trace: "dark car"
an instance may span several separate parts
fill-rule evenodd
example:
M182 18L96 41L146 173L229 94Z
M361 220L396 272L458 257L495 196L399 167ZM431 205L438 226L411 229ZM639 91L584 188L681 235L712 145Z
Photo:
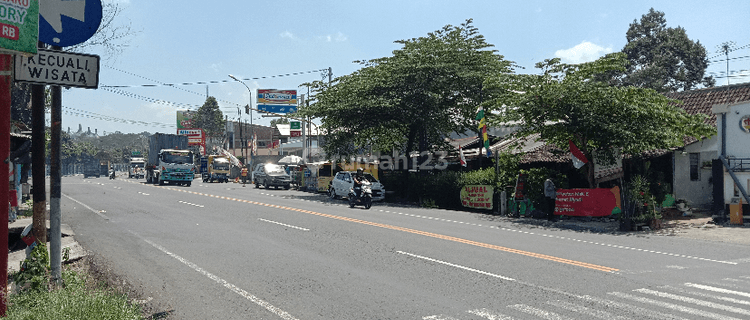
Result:
M283 167L277 164L268 163L264 164L258 165L251 175L256 188L259 188L261 184L267 188L267 189L271 187L283 187L286 189L290 189L292 179L290 175L285 171Z

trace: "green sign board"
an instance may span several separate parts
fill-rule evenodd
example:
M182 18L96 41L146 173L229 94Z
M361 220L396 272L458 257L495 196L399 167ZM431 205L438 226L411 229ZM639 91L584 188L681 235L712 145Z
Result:
M290 130L301 130L301 122L297 121L290 121Z
M36 54L39 31L39 0L2 0L0 3L0 51L6 51Z

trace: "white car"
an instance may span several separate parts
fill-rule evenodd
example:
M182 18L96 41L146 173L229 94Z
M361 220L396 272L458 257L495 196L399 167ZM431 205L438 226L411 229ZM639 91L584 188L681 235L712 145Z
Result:
M328 194L331 199L334 199L347 196L354 183L351 177L356 174L356 172L348 171L341 171L336 174L332 181L328 191ZM369 173L365 172L364 177L371 182L372 197L373 201L382 201L385 197L385 187L373 176Z

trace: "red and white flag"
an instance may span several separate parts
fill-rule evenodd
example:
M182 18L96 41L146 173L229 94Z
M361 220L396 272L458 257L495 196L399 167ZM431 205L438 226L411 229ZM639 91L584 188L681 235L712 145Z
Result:
M572 140L569 140L569 144L571 155L572 160L575 168L578 169L584 165L589 162L588 161L584 154L576 147Z
M467 166L467 163L462 149L460 145L459 146L460 160L460 164L465 167Z

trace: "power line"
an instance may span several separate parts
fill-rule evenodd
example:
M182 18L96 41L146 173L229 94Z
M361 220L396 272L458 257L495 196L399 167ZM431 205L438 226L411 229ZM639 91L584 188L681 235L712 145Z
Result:
M235 80L219 80L201 81L191 82L171 83L167 83L134 74L134 73L122 70L109 66L107 67L117 71L141 78L147 80L157 83L157 84L127 85L101 86L99 87L122 88L145 87L151 87L168 86L178 88L178 86L205 85L210 84L216 84L232 82ZM267 79L285 77L294 76L319 72L328 72L328 68L322 69L299 72L289 73L270 76L265 76L241 79L246 81L253 80ZM203 94L187 91L189 92L201 95Z
M72 108L66 106L62 106L63 110L65 114L83 118L92 119L96 119L104 121L120 123L136 125L140 125L152 127L167 128L173 128L177 126L174 124L170 124L154 122L150 122L135 120L126 119L109 116L96 113L84 110Z

